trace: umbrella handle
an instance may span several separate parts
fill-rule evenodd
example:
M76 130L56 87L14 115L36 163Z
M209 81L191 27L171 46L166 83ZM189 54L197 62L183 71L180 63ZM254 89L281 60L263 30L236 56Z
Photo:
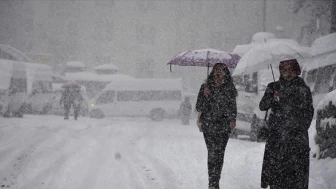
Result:
M208 62L207 71L207 76L209 76L209 64Z
M170 72L172 72L172 64L170 64Z
M275 82L275 80L274 73L272 68L272 64L270 64L270 67L271 69L274 82Z

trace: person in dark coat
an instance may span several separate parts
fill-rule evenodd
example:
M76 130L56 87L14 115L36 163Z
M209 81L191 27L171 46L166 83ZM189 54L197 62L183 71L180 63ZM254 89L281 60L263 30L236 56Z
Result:
M80 86L74 85L74 84L72 85L68 85L66 86L64 91L62 94L60 101L60 103L61 107L63 103L64 107L64 119L67 120L69 119L69 115L71 106L73 107L74 113L74 119L77 120L79 113L80 109L80 105L83 100L83 97L80 90Z
M182 102L180 106L180 110L182 122L183 125L189 125L189 120L192 109L192 104L191 106L190 98L188 97L186 97L183 102Z
M269 185L271 189L308 189L309 177L309 144L308 131L313 117L314 111L311 91L302 78L299 76L301 72L300 67L296 59L280 61L279 69L280 71L280 78L278 81L269 83L259 105L261 111L271 110L268 121L269 135L266 143L263 162L261 180L261 187L266 189Z
M198 94L196 105L196 110L201 113L200 118L202 129L208 153L208 167L209 185L209 189L219 189L219 183L224 160L224 154L229 137L232 128L236 126L237 107L236 103L237 91L235 87L229 70L225 64L216 63L205 83L202 85Z

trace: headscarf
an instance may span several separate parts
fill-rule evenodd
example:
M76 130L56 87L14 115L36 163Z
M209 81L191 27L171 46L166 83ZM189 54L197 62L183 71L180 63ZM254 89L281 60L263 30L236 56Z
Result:
M298 75L302 74L301 73L301 69L299 64L297 60L295 59L288 59L290 60L286 60L280 61L279 68L279 70L283 69L284 65L289 64L291 65L294 72Z

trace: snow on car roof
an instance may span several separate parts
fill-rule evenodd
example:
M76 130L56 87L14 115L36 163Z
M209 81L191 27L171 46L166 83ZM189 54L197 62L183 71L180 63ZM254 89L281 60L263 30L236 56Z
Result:
M326 54L322 54L315 56L310 59L305 60L304 66L303 69L308 71L311 70L326 66L331 65L332 65L336 64L336 51L332 52L330 52Z
M104 75L100 75L93 72L78 72L74 73L66 73L64 78L68 80L83 81L99 81L104 82L119 81L131 79L133 79L133 77L129 75L121 74Z
M133 91L137 91L142 90L140 91L165 90L182 90L182 79L180 78L178 79L137 79L111 82L104 90L122 90Z
M106 69L113 70L119 70L119 69L116 65L112 64L102 64L104 65L100 65L93 68L96 70Z
M333 105L336 105L336 90L334 90L330 92L318 103L317 108L318 109L322 109L328 105L330 101L331 102L332 102Z
M313 56L329 52L334 51L336 51L336 33L332 33L332 34L327 35L316 39L312 44L311 49L312 47L312 52Z

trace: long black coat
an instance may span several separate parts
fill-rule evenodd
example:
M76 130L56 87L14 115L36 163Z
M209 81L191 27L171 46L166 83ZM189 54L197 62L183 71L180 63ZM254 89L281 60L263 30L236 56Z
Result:
M198 94L196 105L196 110L201 113L200 119L202 124L202 128L203 132L214 133L223 132L231 132L230 124L229 123L236 120L237 113L236 98L236 91L235 87L232 83L228 82L222 84L220 89L216 88L214 82L207 82L202 85ZM204 92L205 87L208 87L210 91L210 94L206 96Z
M268 121L269 131L269 137L266 142L263 164L261 182L261 187L265 188L269 185L274 185L276 189L308 189L309 175L309 149L308 127L309 129L313 117L314 111L312 103L312 98L311 91L302 78L297 77L290 81L287 81L281 77L278 81L270 83L267 87L263 97L259 105L260 110L265 111L271 109L271 112ZM278 91L279 95L279 102L275 101L273 96L275 91Z

